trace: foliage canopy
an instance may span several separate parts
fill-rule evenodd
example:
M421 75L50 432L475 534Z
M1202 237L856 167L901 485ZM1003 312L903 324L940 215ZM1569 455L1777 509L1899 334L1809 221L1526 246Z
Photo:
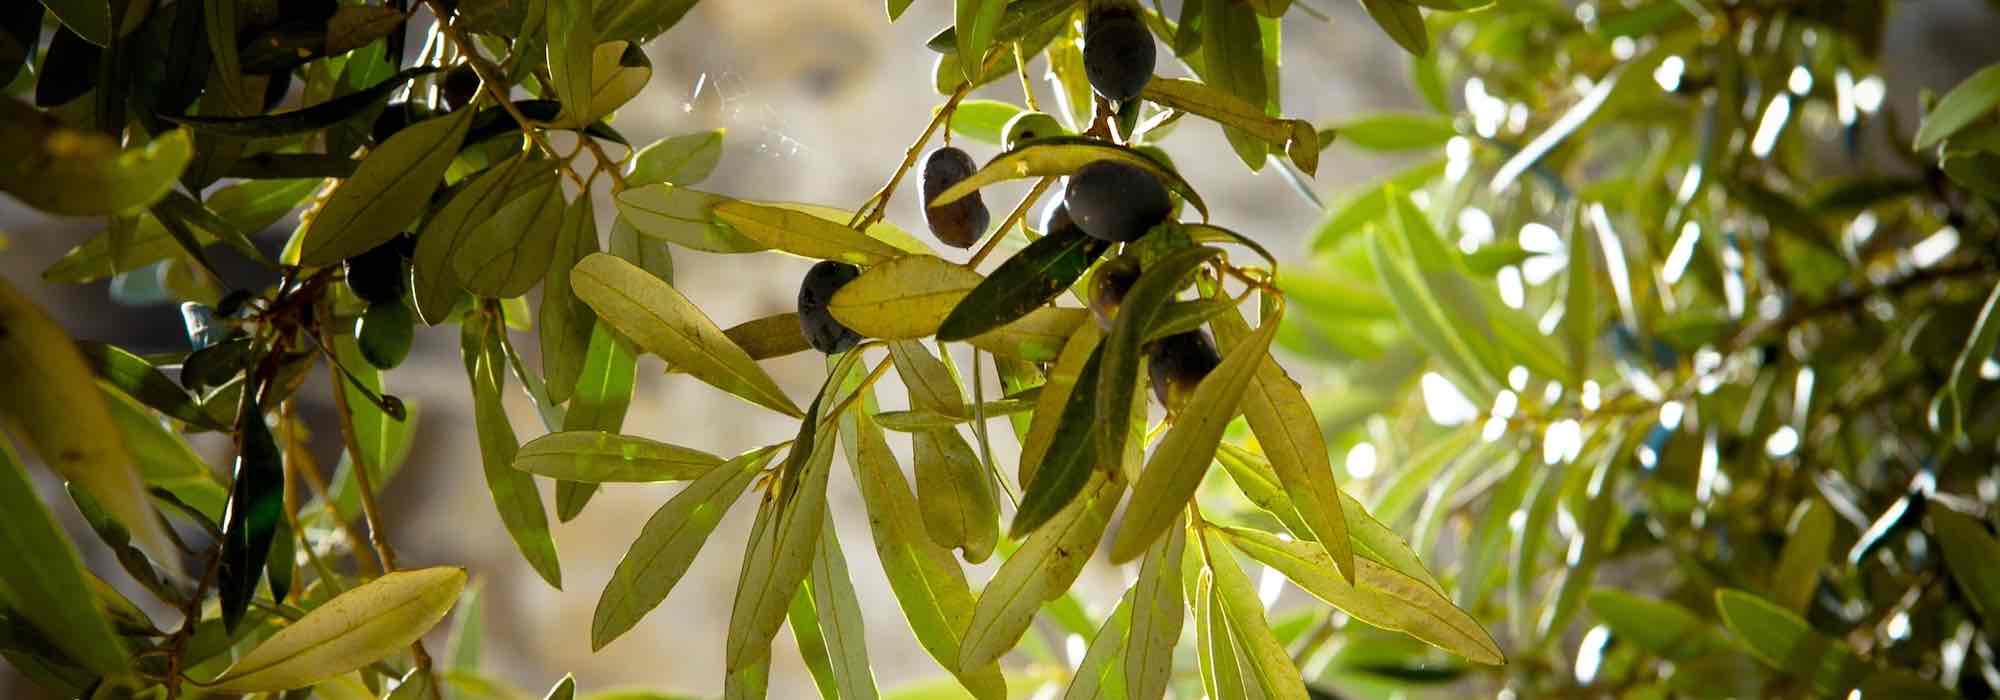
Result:
M955 0L955 22L929 41L941 107L878 192L851 210L700 191L723 149L721 131L631 140L609 121L653 76L644 45L665 40L694 1L40 0L0 9L0 192L48 215L101 218L105 228L43 272L50 284L152 274L183 310L191 351L149 355L74 339L14 283L0 280L0 410L11 438L0 447L0 659L55 695L96 698L228 695L429 698L522 694L479 674L479 607L462 568L402 566L376 499L403 467L417 415L383 381L421 331L457 325L486 485L510 539L548 586L564 585L542 486L553 481L556 519L574 519L603 483L684 483L635 534L591 617L591 647L608 645L661 605L728 510L755 509L719 673L727 698L765 695L774 640L786 626L825 697L1022 697L1051 686L1074 698L1298 698L1507 689L1524 696L1991 696L2000 683L1993 459L2000 414L1992 389L2000 298L1992 232L2000 221L2000 67L1989 67L1899 119L1875 74L1889 2L1360 0L1363 9L1403 50L1424 110L1302 119L1283 108L1280 25L1329 20L1311 0ZM1217 124L1245 167L1279 173L1310 201L1322 150L1345 147L1413 156L1405 168L1330 205L1306 255L1286 263L1218 219L1164 146L1188 118ZM640 356L798 423L792 439L726 456L621 433ZM948 681L883 692L871 673L862 613L825 493L832 478L860 489L874 547L909 630ZM833 260L794 312L725 326L672 283L672 250ZM982 163L946 150L922 186L936 247L884 217L932 139L1003 146ZM164 628L84 562L54 514L73 507L132 580L181 619ZM333 397L344 458L323 475L303 445L302 395ZM1126 565L1132 583L1112 610L1090 610L1071 588L1092 561ZM825 382L809 395L775 381L760 361L827 348ZM523 437L501 408L510 381L527 389L543 423ZM1034 186L1004 217L989 217L980 188L1014 179ZM229 435L235 462L219 473L186 442L202 431ZM67 485L68 506L38 499L20 451ZM1325 604L1273 607L1261 570ZM878 407L874 385L893 370L909 390L905 411ZM220 274L216 256L243 257L267 273L254 285ZM455 614L453 652L434 657L420 640ZM275 257L256 238L297 212L297 224ZM971 95L1019 76L1024 104ZM1045 635L1087 640L1079 659L1054 652ZM1000 439L1021 445L1016 465L993 459ZM909 437L910 472L890 446ZM331 386L304 385L322 363Z

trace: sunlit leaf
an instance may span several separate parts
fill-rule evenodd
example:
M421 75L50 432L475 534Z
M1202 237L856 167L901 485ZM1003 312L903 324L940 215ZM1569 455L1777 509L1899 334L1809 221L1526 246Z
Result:
M1085 137L1051 137L1037 140L995 157L974 174L937 195L928 205L936 206L956 201L989 184L1013 179L1070 175L1088 164L1101 160L1112 160L1139 167L1160 180L1162 184L1184 198L1207 218L1206 205L1195 190L1168 166L1141 152Z
M1125 490L1122 480L1108 478L1099 470L1075 500L1026 539L1017 550L1010 555L981 592L965 635L965 641L956 666L963 672L988 666L1013 648L1027 630L1043 603L1064 595L1098 546L1116 503Z
M520 448L513 463L514 468L542 476L573 481L598 483L617 482L653 482L697 479L723 463L722 459L700 451L638 437L593 431L554 432L532 440Z
M209 686L218 691L238 693L275 692L308 685L361 668L407 647L437 623L451 608L466 583L465 571L451 566L390 573L336 596L256 646Z
M1991 115L1996 104L2000 104L2000 66L1989 66L1971 76L1947 92L1924 118L1915 136L1913 148L1920 151L1930 148L1979 119Z
M572 270L572 284L578 296L593 307L602 319L641 347L687 370L693 376L745 399L787 415L797 416L801 413L770 376L683 295L662 280L621 259L600 253L588 256Z
M912 255L894 259L872 267L840 289L826 307L838 321L865 336L892 340L918 338L933 335L943 321L965 296L984 280L979 274L962 266L932 256Z
M533 479L528 473L512 468L520 445L501 402L508 370L501 345L504 330L492 327L491 321L473 320L463 324L461 339L461 356L472 389L475 425L485 480L503 524L525 559L543 580L556 588L561 589L560 565L539 492Z
M635 155L625 179L628 188L663 183L679 186L695 185L705 180L718 164L721 155L725 129L714 129L662 139L640 149Z
M300 264L320 266L332 264L380 245L397 235L424 210L434 190L457 153L469 127L471 111L465 109L456 114L428 120L402 130L368 154L355 174L338 185L305 227L299 257Z
M809 258L834 260L866 266L903 256L903 251L853 229L807 213L737 201L718 203L711 209L715 217L766 248L773 248Z
M1805 614L1820 580L1820 570L1828 563L1833 537L1834 519L1830 508L1817 499L1806 501L1793 515L1784 547L1772 575L1772 599L1781 606L1796 613Z
M8 444L0 440L0 505L9 516L8 526L0 529L0 554L13 563L0 569L0 598L10 604L10 613L26 618L66 659L102 674L117 674L129 667L128 652L107 621L104 612L88 587L82 559L37 495L37 490Z
M151 204L169 192L193 156L193 137L187 130L170 130L143 144L121 149L118 143L104 134L75 130L11 98L0 99L0 150L10 154L10 162L0 169L0 188L31 207L55 214L73 216L112 214L134 210Z

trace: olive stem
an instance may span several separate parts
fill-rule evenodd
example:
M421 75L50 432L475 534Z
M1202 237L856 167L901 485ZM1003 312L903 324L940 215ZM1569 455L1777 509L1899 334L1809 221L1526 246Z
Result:
M1030 111L1037 112L1041 111L1026 68L1026 61L1019 42L1012 42L1011 47L1016 63L1016 72L1020 79L1026 105Z
M844 412L853 406L867 390L884 376L891 365L891 358L885 356L870 371L850 394L832 408L826 412L816 427L816 432L824 430ZM856 347L853 351L859 352L862 347Z
M332 381L335 408L338 414L342 439L352 458L354 475L365 521L369 531L369 538L385 574L398 569L396 555L388 538L370 473L371 466L363 458L353 424L353 416L338 378ZM417 670L429 679L430 700L443 700L430 656L421 639L410 644Z
M1055 181L1055 176L1043 177L1001 224L985 244L963 265L969 269L975 268L996 249L999 242L1006 237L1008 230L1018 221L1022 221L1027 211Z
M467 63L480 79L483 90L497 102L509 116L513 118L523 133L538 147L552 157L562 158L541 132L533 127L531 122L509 99L506 88L492 68L459 30L453 21L446 21L450 15L438 0L422 0L436 17L436 26L440 28L442 33L465 57ZM558 168L586 192L588 186L580 176L568 167ZM437 694L436 683L432 683L433 695ZM591 137L586 134L583 138L587 143Z
M941 106L919 138L910 146L902 162L882 188L869 198L865 216L858 211L855 218L849 220L849 227L864 231L870 226L880 221L885 213L886 208L901 180L912 167L930 138L952 115L960 102L968 95L973 87L972 81L961 81L947 101ZM989 50L980 70L982 75L996 64L1001 54L996 50Z

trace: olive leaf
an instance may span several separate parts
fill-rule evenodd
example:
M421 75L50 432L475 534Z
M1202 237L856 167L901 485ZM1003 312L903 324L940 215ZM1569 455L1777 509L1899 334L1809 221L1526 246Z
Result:
M1222 254L1222 250L1206 247L1192 247L1177 250L1150 264L1128 291L1104 340L1104 366L1098 378L1096 418L1109 429L1095 431L1099 462L1116 463L1123 451L1128 431L1119 429L1133 421L1132 407L1144 339L1160 315L1201 264ZM1170 510L1179 509L1179 503L1167 504ZM1137 555L1136 548L1128 554Z
M1357 557L1353 585L1342 579L1323 549L1306 542L1287 541L1269 533L1243 528L1224 528L1230 543L1246 554L1280 572L1310 594L1366 623L1389 630L1401 631L1437 647L1479 663L1497 665L1505 662L1499 647L1472 616L1458 608L1431 586L1390 569L1372 558Z
M836 320L865 336L890 340L919 338L935 334L940 324L966 295L985 278L962 266L929 255L908 255L875 265L841 288L831 299L827 308Z
M1805 613L1820 579L1820 569L1826 565L1830 557L1834 523L1832 510L1820 500L1807 500L1795 511L1788 526L1788 535L1771 578L1772 599L1784 608L1800 614Z
M419 66L404 70L366 89L350 93L309 106L284 112L244 117L193 115L161 115L168 121L190 127L203 133L246 138L268 138L321 131L352 118L359 116L389 99L390 95L413 79L436 72L436 66Z
M998 503L981 460L954 427L941 427L917 432L912 436L918 503L930 536L941 546L961 549L967 562L979 563L990 556L998 539ZM911 405L935 411L962 408L964 399L954 374L918 341L895 341L889 345L893 361L909 392Z
M526 180L515 183L504 196L507 202L467 233L453 252L451 265L463 288L477 296L489 298L510 298L520 296L535 286L546 274L568 210L557 175L553 169L539 170L550 165L543 160L523 165L531 169Z
M1122 662L1128 641L1132 612L1132 593L1128 592L1096 631L1071 677L1071 682L1064 692L1064 699L1093 700L1104 697L1122 697L1124 668Z
M1237 414L1240 403L1254 381L1279 325L1273 317L1226 354L1220 363L1197 386L1185 410L1158 445L1134 487L1132 501L1119 534L1115 537L1109 554L1115 562L1129 560L1146 550L1174 521L1208 471L1225 427Z
M867 700L878 696L867 650L862 610L847 568L844 554L829 513L820 530L820 539L815 549L811 574L802 593L808 595L816 613L817 628L831 661L831 672L838 697Z
M800 416L799 410L768 375L693 304L669 284L619 258L597 252L587 257L572 270L572 284L578 296L591 306L601 318L640 347L686 369L693 376L733 394L786 415Z
M955 306L939 327L937 334L940 341L957 341L977 336L1015 321L1050 302L1072 286L1110 246L1108 242L1086 235L1079 228L1071 227L1047 235L1034 241L999 266Z
M546 43L546 63L551 80L550 85L561 99L561 111L555 121L567 124L588 123L588 113L595 87L594 60L600 37L594 20L593 3L588 0L547 0L544 4L547 36L555 39Z
M613 432L621 429L626 411L635 390L636 370L636 353L628 341L619 336L604 323L598 321L591 329L589 343L574 392L565 412L562 427L565 431L590 430ZM567 522L580 513L597 489L597 484L571 481L557 481L557 511L559 520Z
M2000 66L1988 66L1964 80L1947 92L1924 117L1914 138L1913 148L1920 151L1932 148L1950 136L1982 118L1991 114L1995 105L2000 103Z
M1007 0L955 0L954 28L956 49L963 75L968 82L977 81L981 76L977 74L988 48L994 41L996 30L1007 7Z
M804 212L737 201L715 203L712 209L713 215L740 233L766 248L773 248L809 258L834 260L865 266L903 256L905 252L853 229Z
M136 542L158 565L177 571L178 556L150 505L131 455L83 357L70 337L50 316L4 279L0 279L0 325L7 331L0 335L0 376L14 377L7 391L0 392L0 418L6 419L10 433L27 444L48 468L101 503L110 514L131 531Z
M438 622L452 607L466 583L466 571L455 567L432 568L393 572L333 597L253 648L207 687L216 691L241 694L280 691L307 686L363 667L409 646Z
M7 442L0 439L0 506L9 516L8 526L0 529L0 554L12 563L0 569L0 596L9 602L7 613L24 618L65 658L93 672L109 675L122 672L130 666L127 652L86 583L87 574L79 555L38 496L33 483Z
M745 253L765 250L769 247L730 227L711 223L712 207L732 200L726 197L665 183L633 187L616 195L621 218L646 236L670 241L697 250L716 253Z
M1032 480L1025 483L1022 498L1010 527L1009 537L1020 538L1040 527L1071 503L1096 471L1098 453L1090 434L1107 428L1098 420L1096 395L1103 361L1104 345L1098 345L1076 376L1045 448L1038 450Z
M1140 151L1085 137L1051 137L1040 139L996 156L978 171L937 195L926 205L939 206L956 201L989 184L1013 179L1070 175L1085 166L1100 160L1112 160L1135 166L1148 172L1195 207L1205 220L1208 216L1207 206L1196 191L1170 167Z
M639 619L659 605L677 584L718 523L781 446L773 445L748 452L712 468L660 507L645 524L603 588L592 619L591 642L593 651L599 650L635 625Z
M706 179L717 165L721 154L725 129L714 129L662 139L640 149L634 156L625 180L628 188L663 183L679 186L695 185Z
M1245 679L1245 688L1252 688L1262 697L1277 699L1307 700L1306 689L1299 671L1284 648L1274 636L1255 588L1241 568L1228 538L1216 530L1204 527L1202 531L1204 556L1208 570L1212 572L1213 607L1229 625L1235 654L1249 677Z
M598 251L598 238L591 196L580 196L564 210L545 273L546 281L540 302L537 332L548 396L553 403L565 403L572 397L585 363L588 346L596 318L589 306L576 296L569 281L570 270L583 258Z
M433 119L403 129L368 155L354 175L337 186L303 229L298 259L301 264L320 266L332 264L380 245L398 234L425 209L432 192L457 153L470 123L470 109Z
M1323 138L1307 121L1268 116L1261 106L1250 102L1244 97L1229 93L1203 83L1179 79L1157 78L1147 83L1142 98L1168 108L1200 115L1277 148L1284 149L1297 166L1309 176L1315 175Z
M1129 635L1124 656L1124 672L1129 697L1156 700L1162 697L1172 678L1174 650L1180 639L1186 611L1181 564L1187 548L1187 530L1182 523L1176 523L1165 536L1149 548L1130 594L1132 610Z
M556 124L567 128L582 128L610 115L637 95L651 79L653 71L650 59L637 44L621 41L612 41L599 44L592 50L590 62L590 82L586 93L563 93L566 108L573 104L582 105L570 113L559 117Z
M963 571L949 550L926 537L915 497L881 431L871 418L872 394L864 388L860 410L849 410L839 417L840 440L868 512L876 516L868 519L877 554L891 589L917 641L934 660L953 673L973 696L988 700L1006 697L1006 683L995 662L961 672L957 663L975 600ZM858 383L858 376L843 377L843 388Z
M72 216L115 214L146 207L167 194L187 167L194 150L192 134L184 129L169 130L142 144L124 148L104 134L73 129L11 98L0 99L0 151L10 154L9 162L0 168L0 188L29 206L54 214Z
M1934 507L1928 512L1934 532L1956 583L1974 609L1979 612L1988 629L1999 627L1994 621L1994 615L2000 614L2000 582L1990 565L2000 553L2000 545L1979 520L1945 507ZM1825 511L1827 507L1814 500L1815 510Z
M1055 360L1065 342L1087 324L1090 312L1080 308L1045 306L1005 325L970 338L967 342L980 349L1005 357L1027 362L1049 362Z
M512 467L532 474L571 481L595 483L639 483L698 479L723 463L722 459L704 452L634 436L595 431L567 431L547 434L522 445L515 457Z
M988 144L1001 144L1004 136L1004 127L1009 119L1022 112L1022 108L1008 102L984 99L965 99L958 104L949 118L948 126L954 133Z
M1375 22L1400 46L1415 56L1424 57L1429 53L1430 41L1422 13L1418 5L1407 0L1361 0L1361 4Z
M82 342L77 346L96 375L106 383L151 408L188 424L212 430L224 430L224 425L202 412L192 397L179 385L144 359L122 348L102 343Z
M503 524L526 560L542 579L557 589L561 588L560 565L539 492L531 475L511 467L520 446L501 402L507 371L503 347L505 331L482 319L470 319L462 325L461 356L472 389L475 425L485 480Z
M1251 429L1286 493L1314 540L1324 544L1342 576L1352 581L1354 568L1348 524L1320 425L1299 385L1268 354L1259 362L1254 378L1242 400L1242 410ZM1247 324L1237 312L1230 310L1215 316L1212 324L1224 353L1253 336Z
M255 593L257 581L265 574L267 558L284 513L283 498L285 474L283 458L257 399L258 387L252 386L246 396L238 419L237 436L240 445L222 531L223 542L217 576L217 585L225 627L234 629L241 620Z
M1080 496L1026 539L1017 550L1010 555L981 592L967 629L956 667L963 673L992 664L1016 645L1044 603L1062 596L1075 580L1094 551L1125 488L1122 479L1109 478L1101 471L1095 473Z

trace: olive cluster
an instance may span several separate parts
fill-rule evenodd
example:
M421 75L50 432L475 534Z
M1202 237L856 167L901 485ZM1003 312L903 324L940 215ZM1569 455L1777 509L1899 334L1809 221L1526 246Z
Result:
M1175 199L1155 175L1133 164L1109 159L1089 163L1067 176L1055 201L1043 211L1040 228L1044 236L1087 236L1113 245L1135 242L1174 215ZM1153 37L1131 7L1108 2L1087 15L1084 30L1085 75L1100 98L1130 107L1152 77L1156 56ZM979 168L970 153L946 145L932 151L924 158L921 176L927 226L938 241L955 248L969 248L984 237L991 222L991 213L978 192L942 205L929 205L937 196L975 174ZM1208 334L1196 329L1164 338L1147 346L1152 386L1160 404L1176 411L1204 376L1221 361ZM810 268L800 286L797 306L803 333L812 347L830 355L853 348L862 338L827 312L827 303L839 288L860 275L858 267L826 260ZM1100 265L1093 280L1090 305L1099 323L1108 329L1124 296L1141 273L1140 256L1127 252ZM1011 152L1040 139L1068 135L1059 122L1047 113L1028 111L1016 115L1003 126L1002 148ZM1137 149L1165 165L1165 154L1152 146Z
M410 277L409 260L414 251L414 238L406 233L344 261L345 282L354 295L366 304L366 308L355 324L354 337L365 360L381 370L397 367L407 356L412 346L415 319L405 298Z

